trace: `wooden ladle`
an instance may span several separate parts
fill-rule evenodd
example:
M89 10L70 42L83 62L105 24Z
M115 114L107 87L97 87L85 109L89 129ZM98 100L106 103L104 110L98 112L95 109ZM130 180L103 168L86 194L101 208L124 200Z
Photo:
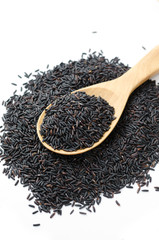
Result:
M87 87L79 89L73 92L74 93L78 91L82 91L89 95L94 95L97 97L99 96L106 100L110 105L114 107L115 111L115 115L116 119L112 121L111 125L109 130L103 134L102 138L97 142L96 142L89 148L80 149L75 151L67 151L54 149L49 145L45 142L43 142L43 138L40 133L40 127L42 123L45 116L45 109L41 114L38 120L37 125L37 133L40 140L45 147L52 151L60 154L69 155L74 155L83 153L92 149L96 147L100 144L107 138L114 128L119 120L121 116L126 104L129 97L132 92L143 83L158 72L159 72L159 45L153 49L145 56L133 67L124 74L117 79L97 84ZM49 105L47 108L51 107Z

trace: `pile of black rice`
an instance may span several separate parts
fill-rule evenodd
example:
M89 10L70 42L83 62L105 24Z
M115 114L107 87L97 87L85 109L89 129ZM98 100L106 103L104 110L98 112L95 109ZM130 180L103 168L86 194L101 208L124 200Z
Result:
M101 200L101 196L111 198L125 186L130 187L137 182L139 188L151 182L150 170L154 169L159 160L159 87L155 85L155 82L149 80L137 89L130 97L123 114L118 124L115 129L107 139L100 145L94 149L81 155L69 156L59 155L48 150L41 144L36 133L36 124L39 116L46 107L57 98L77 89L97 83L114 79L120 76L127 71L129 67L120 62L117 57L110 61L104 57L102 53L98 54L91 54L82 58L78 61L70 61L66 64L62 63L45 72L37 72L31 80L24 84L26 91L21 95L13 94L4 104L6 108L6 112L3 117L3 126L1 136L1 160L4 166L3 173L18 183L18 181L31 192L27 199L34 198L34 202L38 207L38 211L51 212L52 216L56 213L61 214L63 206L71 205L86 209L89 211L94 208L95 203L99 204Z
M40 129L40 133L43 138L43 142L46 142L47 144L55 149L69 151L74 151L80 149L89 148L103 136L103 134L109 130L111 122L115 119L114 114L114 108L108 104L108 102L102 98L88 95L84 92L79 92L74 93L70 94L70 93L58 98L57 100L52 103L50 107L45 110L45 115L42 123Z

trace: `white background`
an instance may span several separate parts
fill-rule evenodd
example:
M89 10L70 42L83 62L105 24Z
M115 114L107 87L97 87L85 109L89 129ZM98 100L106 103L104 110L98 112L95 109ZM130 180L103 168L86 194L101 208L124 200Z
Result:
M74 60L78 60L83 52L103 50L105 56L110 59L116 56L120 58L123 63L133 66L137 61L156 45L159 44L159 1L155 0L85 0L76 1L66 0L0 0L0 102L7 99L12 94L15 89L10 82L21 82L17 75L23 75L24 71L29 73L37 69L45 69L48 63L51 67L62 62L66 62L70 59ZM137 185L134 190L128 189L123 189L122 194L116 195L114 199L103 199L102 203L96 208L97 212L85 216L78 214L78 210L70 216L70 208L65 208L62 217L58 216L52 219L50 219L48 214L40 214L32 215L32 209L28 207L29 202L26 199L28 190L19 185L16 188L13 181L9 180L1 173L3 168L1 163L0 168L0 239L7 240L11 239L15 240L42 239L51 240L55 239L76 240L86 239L133 240L148 239L159 240L158 224L159 218L159 192L155 192L154 186L159 186L159 166L152 174L153 180L149 188L150 192L137 194ZM41 223L41 227L33 228L32 223ZM115 203L116 198L122 204L119 208ZM0 116L4 110L0 105ZM147 50L142 49L143 45Z

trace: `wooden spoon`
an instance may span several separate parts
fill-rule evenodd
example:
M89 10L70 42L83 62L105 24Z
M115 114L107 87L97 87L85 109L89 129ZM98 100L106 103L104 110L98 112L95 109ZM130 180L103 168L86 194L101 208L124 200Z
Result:
M110 105L114 107L115 111L115 115L116 119L111 122L110 128L102 137L99 141L95 143L89 148L80 149L72 152L61 150L54 149L49 145L45 142L43 142L43 138L40 133L40 127L42 123L45 116L45 110L43 111L38 120L37 125L37 133L40 140L45 147L52 151L60 154L69 155L74 155L83 153L90 150L94 148L103 142L107 138L114 128L119 120L122 113L129 97L132 92L143 83L158 72L159 72L159 45L153 49L144 57L133 67L124 74L118 78L114 80L109 81L97 84L77 90L72 93L74 93L78 91L82 91L89 95L94 95L97 97L99 96L106 100ZM47 109L51 106L49 105L46 109Z

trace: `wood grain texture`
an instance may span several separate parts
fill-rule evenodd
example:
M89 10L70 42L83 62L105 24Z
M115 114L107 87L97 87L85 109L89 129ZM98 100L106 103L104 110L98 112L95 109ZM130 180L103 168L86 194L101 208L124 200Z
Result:
M75 151L69 152L62 150L55 150L45 142L42 142L42 137L40 134L40 125L42 124L45 113L45 109L41 114L37 123L37 133L41 142L44 146L50 150L59 154L70 155L74 155L83 153L90 150L94 148L103 142L107 138L114 128L119 120L121 116L126 104L129 97L132 92L143 83L158 72L159 72L159 45L153 49L144 57L132 68L120 77L114 80L109 81L97 84L87 87L78 90L73 92L81 91L85 92L89 95L95 95L96 97L100 96L107 101L110 105L114 107L115 111L115 115L116 119L111 122L110 129L106 132L105 132L102 138L91 147L89 148L80 149Z

